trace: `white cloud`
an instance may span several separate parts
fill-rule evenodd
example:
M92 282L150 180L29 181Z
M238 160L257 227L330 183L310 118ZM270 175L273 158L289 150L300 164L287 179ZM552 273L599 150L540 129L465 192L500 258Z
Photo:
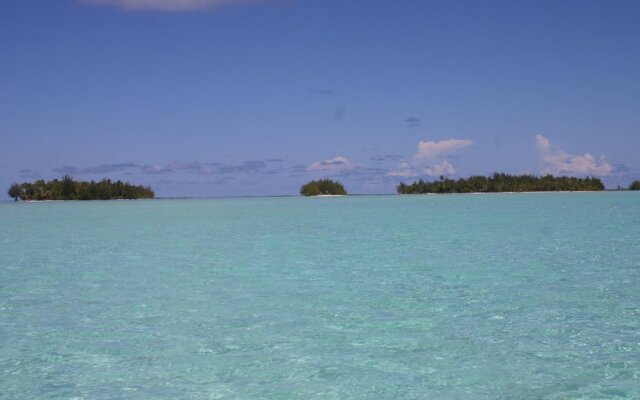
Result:
M399 169L390 171L387 174L388 177L413 177L418 176L417 172L412 168L410 164L404 161L401 161L398 168Z
M536 144L539 150L544 152L549 150L551 145L549 140L545 137L540 134L536 134Z
M128 10L144 10L167 11L192 11L216 8L224 6L251 3L260 3L265 0L79 0L87 4L108 6L120 8Z
M414 161L433 159L445 156L455 151L471 145L473 142L467 139L455 139L451 139L438 141L420 141L418 144L418 151L414 157Z
M455 170L452 164L445 160L443 162L425 167L423 171L425 175L434 176L452 175L455 174Z
M540 152L540 159L543 165L542 173L558 175L566 174L571 175L585 175L606 176L611 174L613 167L605 160L604 156L600 156L599 162L595 157L588 153L583 155L574 155L566 153L557 146L552 144L547 138L540 134L536 134L536 144Z
M356 166L346 158L342 156L337 156L330 159L324 161L312 163L308 168L308 172L326 172L335 173L353 169Z
M386 176L393 177L416 177L422 175L434 176L449 175L455 174L455 168L451 163L443 158L460 149L470 146L474 141L467 139L451 139L436 141L420 141L418 144L418 149L410 165L407 161L400 162L397 169L388 172Z

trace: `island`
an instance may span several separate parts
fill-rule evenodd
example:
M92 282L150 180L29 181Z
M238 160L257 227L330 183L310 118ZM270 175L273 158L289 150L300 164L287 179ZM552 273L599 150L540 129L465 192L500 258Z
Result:
M566 191L604 191L604 185L600 179L593 177L582 178L561 176L557 177L550 175L541 176L527 175L512 175L501 173L496 173L489 177L475 176L454 180L441 176L439 180L428 182L420 180L411 184L400 183L396 188L399 194L457 193L485 193L508 192L543 192Z
M347 193L344 187L340 182L327 179L322 179L320 180L313 180L302 186L300 190L300 194L307 196L319 196L323 195L327 196L334 195L346 195Z
M634 180L629 186L629 190L640 190L640 180Z
M54 179L50 181L38 180L32 183L15 183L11 185L7 193L11 197L16 201L19 199L26 201L65 200L101 200L124 199L146 199L156 197L150 186L133 185L127 182L123 182L119 180L115 181L108 179L104 179L98 182L92 181L88 182L84 181L77 181L69 176L65 176L60 179Z

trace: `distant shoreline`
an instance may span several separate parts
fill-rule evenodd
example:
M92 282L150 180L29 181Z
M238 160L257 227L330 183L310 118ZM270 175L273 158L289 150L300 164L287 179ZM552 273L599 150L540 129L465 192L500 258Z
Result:
M139 200L196 200L219 199L240 199L263 198L295 198L318 197L348 197L381 196L400 196L398 193L373 193L369 194L361 193L354 193L346 195L330 195L308 196L302 196L298 194L282 195L254 195L232 196L189 197L156 197L152 199L125 199L93 200L86 201L76 200L19 200L18 203L35 203L58 202L80 202L84 203L98 201L114 201L118 200L122 201ZM543 191L521 192L480 192L458 193L437 193L415 194L406 194L401 196L428 196L439 195L487 195L510 194L536 194L545 193L549 194L558 193L582 193L625 192L634 192L627 189L607 189L602 191ZM0 200L0 203L5 203L10 204L17 203L13 200Z
M57 202L81 202L85 203L86 202L103 201L107 202L114 201L125 201L148 200L154 200L157 198L145 198L135 199L120 198L116 199L98 199L88 200L70 199L66 200L60 199L35 200L20 200L17 202L30 203L36 203ZM16 201L10 200L11 203Z
M13 183L8 189L7 194L15 200L32 201L65 200L76 200L80 201L103 200L133 199L154 198L155 194L150 186L135 185L119 180L113 181L107 178L97 181L76 181L70 175L66 175L59 179L55 179L48 181L40 179L33 182Z

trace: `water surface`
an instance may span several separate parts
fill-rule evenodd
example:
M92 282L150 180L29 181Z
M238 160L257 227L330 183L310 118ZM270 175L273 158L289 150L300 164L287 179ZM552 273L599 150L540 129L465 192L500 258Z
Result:
M522 194L414 196L351 196L335 198L276 198L0 204L0 399L209 399L213 398L334 399L496 399L640 398L640 193Z

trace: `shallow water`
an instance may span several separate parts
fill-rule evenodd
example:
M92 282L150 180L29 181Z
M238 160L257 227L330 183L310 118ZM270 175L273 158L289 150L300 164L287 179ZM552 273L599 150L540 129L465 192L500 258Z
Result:
M520 194L416 196L352 196L336 198L273 198L0 204L0 399L164 399L263 398L355 399L640 398L640 193L628 193Z

